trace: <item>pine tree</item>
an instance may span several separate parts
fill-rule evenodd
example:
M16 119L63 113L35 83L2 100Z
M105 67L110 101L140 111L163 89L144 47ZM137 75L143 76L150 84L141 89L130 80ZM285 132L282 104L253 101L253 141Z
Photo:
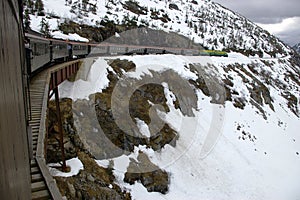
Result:
M30 28L30 21L29 10L26 8L24 12L24 26L25 30L29 30Z
M93 12L92 13L96 15L97 13L96 14L97 8L96 4L94 5L95 4L90 4L89 9L89 11Z
M40 31L43 35L44 33L44 36L49 38L50 37L51 37L50 31L50 27L48 22L43 18L42 19L40 24L41 28Z
M23 5L27 7L29 14L34 14L34 2L31 0L25 0L23 4Z
M36 0L35 5L35 9L37 12L38 16L45 16L44 8L44 4L43 4L42 0Z

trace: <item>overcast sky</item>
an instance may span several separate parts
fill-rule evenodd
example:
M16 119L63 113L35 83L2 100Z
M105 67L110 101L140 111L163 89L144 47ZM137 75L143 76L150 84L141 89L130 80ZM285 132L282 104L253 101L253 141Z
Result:
M218 3L248 18L270 32L278 37L289 45L293 45L300 42L300 0L238 0L212 0Z

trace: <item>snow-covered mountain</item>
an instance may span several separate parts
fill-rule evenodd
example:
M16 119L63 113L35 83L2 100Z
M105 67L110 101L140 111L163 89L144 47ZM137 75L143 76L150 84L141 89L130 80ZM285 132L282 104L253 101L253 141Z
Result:
M299 43L295 45L294 44L293 49L299 53L300 53L300 43Z
M31 28L35 30L40 30L42 18L49 24L51 33L55 37L62 37L61 31L66 34L75 33L94 41L100 42L115 34L115 32L121 32L130 29L145 26L170 32L175 32L185 36L209 49L228 50L240 51L247 55L258 55L262 57L283 57L292 54L292 50L272 35L244 17L219 5L209 0L150 0L146 1L140 0L106 0L102 1L90 0L81 1L67 0L44 0L44 9L42 13L36 8L31 9L28 5L32 0L27 0L27 5L25 12L27 15L27 19L31 18Z
M299 133L300 117L300 58L292 49L270 34L242 16L208 0L78 0L47 0L37 3L26 0L27 25L33 29L39 31L41 22L49 25L50 33L53 37L83 40L86 38L93 42L112 41L122 41L126 34L126 42L138 44L148 39L146 33L142 39L126 31L139 27L146 27L184 36L206 48L225 50L229 52L228 58L201 56L157 55L123 56L94 58L87 59L74 82L65 81L59 88L61 98L69 98L72 105L63 112L73 112L62 116L70 118L63 120L66 133L71 139L67 139L67 156L79 150L90 153L98 165L111 170L109 178L100 173L86 175L86 166L81 165L82 158L76 159L76 166L80 166L81 172L72 173L73 179L57 179L60 185L66 184L64 194L71 199L82 195L87 191L84 187L96 185L109 194L120 195L123 190L131 194L132 199L254 199L299 199L300 178L300 137ZM159 137L151 135L155 127L152 122L163 130ZM121 115L117 110L128 107L130 115ZM69 183L78 192L70 196ZM168 42L176 44L176 37L169 37ZM141 137L137 139L129 134L136 134ZM61 173L53 172L53 175L62 176ZM85 196L89 199L98 196ZM158 119L162 124L151 119ZM107 178L101 180L101 175Z

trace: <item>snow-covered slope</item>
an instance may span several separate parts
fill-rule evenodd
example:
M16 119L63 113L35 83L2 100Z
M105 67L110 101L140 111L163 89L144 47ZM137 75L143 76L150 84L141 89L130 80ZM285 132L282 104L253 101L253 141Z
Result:
M134 199L225 199L235 200L244 199L300 199L300 180L300 137L298 129L300 124L299 109L300 86L299 81L299 67L289 65L288 58L280 59L269 59L249 58L237 53L230 53L228 58L210 57L191 57L168 55L123 56L119 57L97 58L92 66L86 79L73 82L65 82L59 87L61 97L73 97L75 108L78 100L91 98L88 93L104 91L108 84L107 73L115 70L110 66L111 60L116 59L132 61L136 66L135 70L128 72L123 71L123 76L119 79L120 83L127 77L143 81L147 74L151 74L154 80L156 72L160 74L169 73L170 69L180 75L181 81L175 82L184 89L184 80L193 80L197 82L197 78L210 77L205 80L206 84L213 79L220 83L226 92L224 104L212 104L214 93L222 99L222 89L213 90L209 88L210 94L206 93L203 86L198 88L190 81L190 86L197 96L197 109L193 109L194 116L186 116L182 111L183 107L175 109L174 100L180 98L179 93L173 89L173 82L162 82L170 111L160 117L179 134L175 145L167 144L160 151L155 151L142 145L136 146L132 152L106 160L97 160L98 165L108 167L109 160L113 160L115 181L131 194ZM149 191L139 182L135 182L132 186L124 181L125 173L130 162L138 160L138 156L141 152L145 153L154 164L168 172L170 178L168 194L163 194ZM79 125L87 121L82 119L91 112L95 112L93 104L90 110L83 109L74 111L78 133L89 135L90 131L100 131L101 127L97 125L90 130ZM211 129L219 131L213 138L214 142L203 157L202 153L207 139L211 133ZM142 129L147 129L148 125L138 120L136 125ZM194 71L192 66L199 66L198 70ZM93 154L93 144L88 148ZM133 81L129 88L135 88ZM93 137L91 144L98 138Z
M295 45L293 47L299 54L300 52L300 43L299 43Z
M96 163L106 166L112 159L117 184L129 191L134 199L279 199L299 199L300 178L300 137L298 129L300 122L299 102L300 92L300 67L294 51L270 34L242 16L208 0L147 0L107 0L101 1L43 0L45 16L30 14L32 28L39 31L42 18L49 23L51 32L56 37L78 37L83 29L98 34L96 38L103 41L111 36L124 37L115 33L142 26L180 34L185 36L209 49L224 49L230 52L228 58L212 57L193 57L169 55L154 55L109 57L96 59L90 58L90 63L94 63L91 68L83 68L75 82L64 82L59 88L61 97L68 97L73 99L74 118L77 132L90 152L103 151ZM123 107L123 101L94 102L92 98L94 93L102 94L109 86L112 80L120 83L120 87L125 85L124 76L136 82L151 78L163 86L163 91L169 111L165 113L151 102L145 102L156 108L148 111L153 114L158 109L158 115L163 122L176 131L178 137L174 143L170 142L157 151L143 145L137 145L124 155L119 155L121 151L117 151L116 156L111 156L112 149L104 149L111 144L109 138L97 143L101 131L100 120L108 116L118 117L109 106ZM131 185L124 181L125 173L130 163L139 163L138 155L145 153L151 162L168 173L169 187L167 194L149 192L138 180ZM140 118L134 118L135 132L145 136L150 134L151 126ZM111 66L112 60L116 60L119 65L123 61L135 63L135 70L129 72ZM95 108L105 111L105 117L96 112ZM131 120L131 116L125 116L121 120ZM87 34L81 35L89 39L95 39ZM179 81L167 82L180 76ZM86 105L91 105L91 110L86 109ZM122 99L123 95L118 95L116 99ZM189 97L186 92L193 91ZM129 85L130 92L134 85Z
M242 16L221 6L209 0L174 0L170 1L154 0L142 1L144 0L108 0L102 1L89 0L85 1L43 0L44 4L45 16L29 15L31 19L31 28L39 31L41 19L44 18L49 24L53 35L57 37L57 30L73 33L80 32L80 29L87 25L100 28L107 24L106 32L96 37L105 39L113 35L115 31L119 32L141 26L145 26L156 29L175 32L185 36L209 49L230 50L239 51L245 54L256 54L265 57L269 55L275 57L282 57L291 53L291 49L280 41L275 37ZM61 24L71 22L75 22L79 25L69 30L62 28ZM110 22L115 24L114 26Z

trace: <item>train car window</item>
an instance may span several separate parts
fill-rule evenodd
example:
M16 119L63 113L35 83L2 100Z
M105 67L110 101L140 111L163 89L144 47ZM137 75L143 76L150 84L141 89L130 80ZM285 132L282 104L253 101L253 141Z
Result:
M79 49L78 45L74 45L73 48L73 50L79 50L80 48Z
M45 53L46 55L49 51L49 49L48 44L44 44Z
M73 50L86 50L86 45L73 45Z
M36 43L34 43L33 46L32 50L33 50L32 54L35 55L37 55L37 50Z
M47 43L39 42L35 42L31 45L32 51L32 55L35 56L45 55L45 54L49 53L49 48Z

